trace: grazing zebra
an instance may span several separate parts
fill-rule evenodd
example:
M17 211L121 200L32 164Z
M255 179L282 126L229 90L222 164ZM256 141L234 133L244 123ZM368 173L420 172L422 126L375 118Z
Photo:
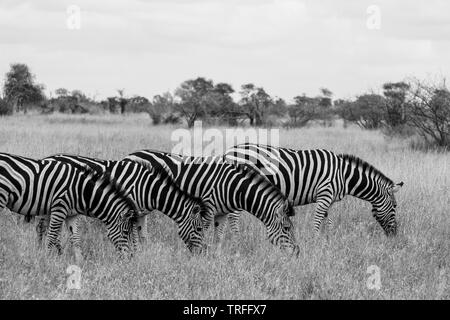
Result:
M293 206L317 203L316 213L314 220L314 229L317 234L323 219L328 216L328 211L333 203L340 200L347 195L351 195L363 200L368 201L372 204L372 213L387 235L395 235L397 231L397 224L395 216L397 206L394 194L403 186L403 182L396 184L373 166L362 160L352 155L342 154L338 155L330 151L321 149L315 150L296 150L247 143L230 148L225 154L226 159L232 163L245 163L264 176L272 183L279 188L286 197L293 202ZM235 226L240 213L230 215L230 226L237 232Z
M52 161L36 160L0 152L0 211L6 208L25 216L50 216L47 241L48 250L55 248L61 254L60 232L63 221L65 221L71 236L77 261L81 259L81 244L72 237L76 227L74 215L81 214L100 219L106 226L108 236L114 245L123 254L135 248L137 233L135 225L137 209L134 203L116 183L112 180L108 174L99 174L88 168L76 168L67 164Z
M178 226L178 232L181 238L186 244L189 250L194 251L200 251L205 250L202 214L206 214L207 209L201 200L188 194L182 190L164 170L157 170L151 166L145 163L141 164L131 161L121 161L103 160L74 155L58 154L44 159L67 163L76 166L88 166L94 170L102 172L108 172L124 189L128 191L130 196L142 212L149 212L156 210L164 213L176 222ZM146 238L146 214L140 214L137 222L139 238L141 241Z
M203 199L209 208L209 212L204 222L207 229L216 216L218 221L228 213L238 210L244 210L252 214L265 224L270 242L284 249L291 250L298 255L299 249L295 242L294 228L289 217L293 215L294 211L292 206L277 188L254 171L244 166L236 166L226 163L223 157L186 157L158 151L142 150L128 155L125 159L140 162L146 162L155 167L159 166L173 176L178 185L187 192Z

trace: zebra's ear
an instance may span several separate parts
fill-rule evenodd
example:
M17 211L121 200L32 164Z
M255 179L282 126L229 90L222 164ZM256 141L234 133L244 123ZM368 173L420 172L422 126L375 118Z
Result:
M391 193L395 193L399 191L404 184L403 181L399 183L398 183L393 186L391 190L393 192Z
M289 211L289 204L287 200L283 203L284 204L280 206L277 211L277 215L280 217L284 217Z
M125 211L121 213L121 217L122 221L123 221L127 220L136 216L136 212L133 210L127 210L129 211Z

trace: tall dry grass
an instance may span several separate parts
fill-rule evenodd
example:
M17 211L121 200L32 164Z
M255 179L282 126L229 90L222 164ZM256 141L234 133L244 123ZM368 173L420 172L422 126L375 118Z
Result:
M130 260L119 260L100 225L87 219L83 226L83 251L86 258L82 267L82 281L80 290L68 289L66 269L75 261L68 247L62 256L50 255L36 246L34 228L17 222L14 213L2 212L0 218L0 299L132 299L347 299L450 299L450 155L443 153L426 153L410 150L406 141L392 139L387 141L380 133L350 128L333 128L280 129L280 145L293 148L327 148L336 152L354 154L371 163L395 181L405 181L405 186L397 195L400 228L398 237L387 239L371 215L369 204L349 197L334 205L331 212L336 222L318 238L313 236L312 223L314 205L298 207L294 219L301 252L298 258L290 258L268 243L262 223L249 215L244 215L241 224L241 234L234 238L228 233L221 248L214 248L205 256L193 256L188 253L178 236L173 221L161 214L149 216L149 242ZM166 126L154 127L146 116L35 116L0 117L0 151L38 158L61 152L80 154L104 158L119 159L128 153L143 148L150 148L170 151L174 145L170 138L175 127ZM377 265L381 272L381 289L368 289L367 282L370 276L367 270L370 265Z

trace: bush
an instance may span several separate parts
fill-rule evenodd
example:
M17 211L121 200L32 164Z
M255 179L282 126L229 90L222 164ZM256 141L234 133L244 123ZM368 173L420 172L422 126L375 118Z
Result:
M382 96L374 94L365 94L360 96L354 101L344 101L336 107L337 114L343 119L356 124L363 129L376 129L381 126L383 118L383 111L385 100Z
M177 124L181 123L181 120L177 115L173 114L169 114L168 116L164 118L163 123L166 124Z
M450 151L450 146L443 147L432 141L426 140L423 137L419 136L415 136L409 140L408 144L411 149L414 150L426 152L445 151Z
M0 98L0 116L4 116L11 115L13 113L13 109L12 105L11 105L4 100Z
M417 81L413 84L410 92L411 100L408 105L406 119L409 126L413 128L422 137L425 142L431 146L437 146L446 149L450 148L450 92L444 85L430 84Z

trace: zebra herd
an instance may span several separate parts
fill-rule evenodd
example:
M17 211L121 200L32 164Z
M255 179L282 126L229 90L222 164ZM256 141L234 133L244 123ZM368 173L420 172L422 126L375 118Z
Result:
M152 150L143 150L131 153L119 161L96 159L78 155L60 154L36 160L0 152L0 212L5 208L25 216L26 221L38 216L37 237L41 243L45 236L48 250L62 251L60 240L62 224L66 223L77 261L82 259L81 244L77 217L81 214L99 219L105 224L108 236L121 255L135 251L138 242L145 243L147 236L146 216L156 209L175 221L181 238L191 252L203 252L206 248L204 232L213 225L215 240L220 241L223 236L225 223L228 219L233 232L239 233L239 218L242 210L252 214L265 225L270 242L296 255L299 251L294 234L294 227L290 218L295 215L294 206L318 203L314 220L314 229L317 234L325 217L331 223L328 212L333 203L349 194L372 203L372 213L387 235L395 235L397 230L395 193L403 186L403 182L395 183L370 164L352 155L336 154L327 150L295 150L247 143L232 147L221 156L201 157L190 157Z

